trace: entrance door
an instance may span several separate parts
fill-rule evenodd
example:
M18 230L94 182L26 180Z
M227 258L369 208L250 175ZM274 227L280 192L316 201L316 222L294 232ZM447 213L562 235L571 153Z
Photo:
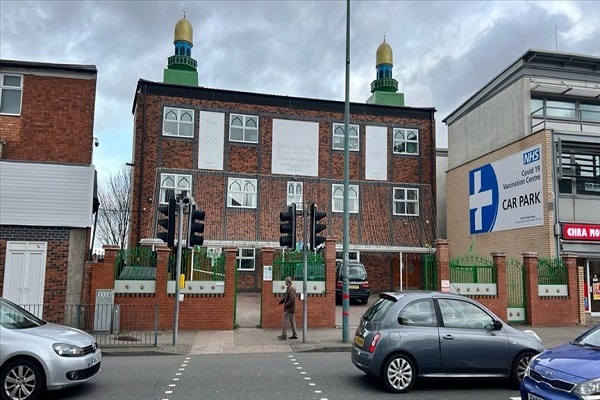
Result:
M598 313L600 316L600 260L596 260L594 261L589 261L589 266L590 288L589 292L590 294L590 311L593 313Z
M43 313L43 302L45 274L47 242L9 242L7 244L7 250L3 288L3 297L18 304L23 306L37 316L41 318Z

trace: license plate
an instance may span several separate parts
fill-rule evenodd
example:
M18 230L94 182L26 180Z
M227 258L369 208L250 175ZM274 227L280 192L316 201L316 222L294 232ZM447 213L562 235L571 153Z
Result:
M359 285L349 285L349 289L359 289Z
M542 398L537 396L530 393L529 395L528 393L528 400L546 400Z
M96 355L91 359L90 366L93 366L97 364L101 361L101 353Z
M364 345L364 338L359 336L355 336L354 340L357 345L361 347Z

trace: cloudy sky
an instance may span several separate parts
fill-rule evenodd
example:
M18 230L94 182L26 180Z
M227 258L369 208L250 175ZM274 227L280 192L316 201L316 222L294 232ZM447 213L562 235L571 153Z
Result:
M344 101L345 93L346 1L222 1L21 1L1 0L0 5L0 55L2 59L97 65L98 75L94 135L100 139L100 146L94 150L94 162L102 179L131 159L133 97L138 79L161 81L168 57L173 54L173 29L184 10L195 31L192 55L198 62L199 84L204 87ZM384 35L394 51L394 73L407 106L436 107L438 148L447 147L446 127L441 121L467 98L530 48L562 51L600 56L600 1L499 1L384 1L351 0L350 101L363 103L369 97L370 83L375 77L375 53Z

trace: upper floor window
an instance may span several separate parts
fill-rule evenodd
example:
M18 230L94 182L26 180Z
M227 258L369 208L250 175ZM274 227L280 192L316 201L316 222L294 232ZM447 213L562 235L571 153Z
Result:
M234 141L250 143L257 143L258 139L258 116L253 116L234 114L230 114L229 140Z
M412 188L393 188L393 215L402 215L415 216L419 215L419 193L418 189Z
M344 150L345 124L333 123L333 150ZM348 144L349 151L359 151L359 125L349 125L348 132L349 146Z
M344 185L334 184L332 186L332 212L343 212L344 192ZM348 192L348 213L358 213L359 197L359 189L358 185L349 185Z
M565 99L557 100L537 97L539 98L531 98L530 104L531 106L531 115L535 117L545 118L568 119L587 122L600 122L600 103L586 102L582 101Z
M190 137L190 138L194 136L194 110L165 107L164 111L163 128L163 135L167 136Z
M600 104L593 104L581 103L580 107L581 111L581 118L583 121L587 121L600 122Z
M291 181L287 181L287 204L289 205L295 202L297 210L302 210L303 204L303 182Z
M21 114L22 86L23 80L21 75L0 74L0 114L19 115Z
M171 197L177 195L176 190L180 191L182 197L191 197L191 185L192 179L191 175L165 174L161 174L160 199L160 203L168 203Z
M570 194L600 196L600 149L590 147L587 149L580 148L576 149L570 149L567 145L562 148L563 153L560 155L558 169L559 167L559 193L564 194Z
M255 248L238 248L238 252L236 257L237 269L241 271L255 271Z
M229 178L228 180L227 203L228 207L245 208L257 208L257 183L256 179Z
M418 129L394 128L393 151L394 154L412 154L417 155L419 146L419 133Z

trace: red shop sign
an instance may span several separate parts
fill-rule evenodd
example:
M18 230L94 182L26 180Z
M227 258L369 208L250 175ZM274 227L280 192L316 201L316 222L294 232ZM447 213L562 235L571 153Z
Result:
M570 240L581 240L596 241L600 241L600 225L578 224L563 224L563 238Z

